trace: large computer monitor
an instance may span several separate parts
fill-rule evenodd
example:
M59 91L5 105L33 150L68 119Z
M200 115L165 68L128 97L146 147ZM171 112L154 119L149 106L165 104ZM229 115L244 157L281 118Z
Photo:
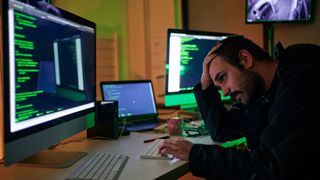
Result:
M194 95L193 94L193 87L200 81L202 72L202 64L205 57L212 48L220 41L226 38L232 34L226 33L209 32L199 31L195 31L176 29L168 29L167 34L167 49L166 72L166 79L165 106L181 106L182 109L192 109L197 107ZM221 99L225 102L230 101L230 97L221 96Z
M2 9L3 20L4 88L4 163L8 165L18 162L43 150L87 128L87 118L94 118L96 93L95 76L95 52L96 32L95 23L53 6L43 1L31 1L3 0ZM72 155L80 156L84 153L63 153L57 157L45 153L45 158L54 159L64 162L64 157L68 158ZM41 161L41 153L37 157ZM74 158L70 157L73 162Z

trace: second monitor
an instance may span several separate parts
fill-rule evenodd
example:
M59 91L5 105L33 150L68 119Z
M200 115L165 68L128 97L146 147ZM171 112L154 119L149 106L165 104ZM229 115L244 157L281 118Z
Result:
M175 106L179 105L182 109L195 108L197 105L192 91L194 86L200 81L202 72L202 67L203 61L208 52L220 41L233 34L223 33L219 33L199 31L195 31L176 29L168 29L167 36L167 50L166 73L166 81L165 102L165 106ZM222 101L230 101L230 97L221 96Z
M103 100L109 100L118 101L118 108L119 106L118 114L119 124L129 131L140 131L152 129L158 125L157 112L156 104L153 89L152 82L149 80L134 80L130 81L115 81L101 82L101 89Z

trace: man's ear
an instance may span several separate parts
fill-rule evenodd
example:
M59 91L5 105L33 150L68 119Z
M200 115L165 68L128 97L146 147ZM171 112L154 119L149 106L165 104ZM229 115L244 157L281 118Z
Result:
M252 61L254 61L252 55L246 50L240 50L238 54L240 62L239 62L245 69L249 69L253 66L254 62Z

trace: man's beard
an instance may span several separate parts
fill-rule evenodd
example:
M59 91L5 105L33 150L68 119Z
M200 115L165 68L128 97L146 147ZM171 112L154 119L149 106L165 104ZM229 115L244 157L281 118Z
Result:
M242 103L246 105L248 105L252 103L257 100L260 96L264 94L264 85L262 77L256 73L253 72L248 70L243 69L239 71L241 71L241 75L238 79L238 80L240 84L240 90L245 97L245 98L241 100Z

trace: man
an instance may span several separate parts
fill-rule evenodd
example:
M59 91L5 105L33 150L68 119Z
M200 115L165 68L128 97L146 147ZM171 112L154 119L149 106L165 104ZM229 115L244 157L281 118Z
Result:
M320 179L320 175L317 171L319 156L317 148L320 144L319 128L320 90L318 83L320 75L320 46L308 44L297 44L284 49L278 45L277 58L273 59L262 49L251 41L241 36L233 36L222 41L209 52L203 63L203 72L200 83L194 87L194 91L198 106L210 135L214 141L221 141L232 140L244 136L247 140L248 150L238 150L234 148L224 148L217 145L208 145L194 144L181 138L166 140L159 149L160 154L171 154L178 158L189 161L190 170L194 175L210 179ZM219 87L225 95L230 95L236 102L228 109L222 104L218 91Z

